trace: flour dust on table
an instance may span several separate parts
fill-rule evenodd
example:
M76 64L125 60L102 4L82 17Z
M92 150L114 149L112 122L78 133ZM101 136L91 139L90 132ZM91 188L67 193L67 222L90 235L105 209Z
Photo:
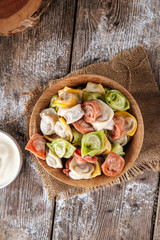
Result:
M151 65L154 72L158 75L158 71L159 67L154 64L155 61L159 62L157 58L156 52L160 50L160 43L157 39L157 34L159 31L159 21L158 23L159 15L158 6L155 5L152 0L136 0L131 4L126 1L120 3L119 21L117 25L115 26L111 19L107 16L107 11L104 11L104 7L100 7L95 10L92 3L88 4L88 9L81 9L78 15L80 19L78 19L77 24L77 31L80 31L82 22L82 20L85 25L87 23L81 18L88 18L89 29L88 27L87 31L89 32L85 51L78 46L80 39L76 36L74 43L73 63L77 69L83 67L87 64L93 63L93 59L100 61L105 61L110 59L118 53L122 51L127 49L131 49L141 44L149 51L149 58L151 53L154 54L155 59L151 61ZM82 32L81 37L81 41L86 40L87 33L83 34ZM130 13L135 10L135 14L130 14ZM73 66L72 70L76 69L75 68ZM113 9L115 3L113 3ZM92 31L90 35L90 33L91 29Z

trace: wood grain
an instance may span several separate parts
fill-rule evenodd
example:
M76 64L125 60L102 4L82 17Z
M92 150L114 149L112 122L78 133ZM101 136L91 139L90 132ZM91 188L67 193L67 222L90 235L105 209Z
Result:
M41 23L35 29L10 37L0 37L0 44L1 51L0 60L0 73L1 77L0 88L0 128L8 132L15 137L23 150L26 142L24 138L25 130L25 122L22 118L10 125L5 125L5 122L23 114L23 101L26 99L19 94L25 92L53 78L65 76L69 69L69 60L72 48L71 44L75 6L75 1L67 0L62 1L54 0L47 13L42 16ZM131 240L138 236L145 240L152 239L152 218L156 186L158 182L158 174L151 171L145 173L141 181L141 176L129 183L115 186L107 189L102 189L97 192L74 197L68 200L61 200L57 202L52 239L84 239ZM76 27L74 36L72 62L72 70L80 68L94 62L107 60L118 52L141 44L146 47L154 74L158 83L160 45L159 40L159 0L137 0L133 1L109 0L98 0L86 1L78 0L77 10ZM48 202L46 193L28 154L24 152L24 164L20 175L11 185L0 191L0 239L6 240L37 239L50 239L52 227L53 204ZM159 209L158 208L154 239L159 240Z
M155 200L159 200L155 202L155 214L156 218L154 227L153 240L159 240L160 238L160 185L159 186L157 190L157 191L159 195L158 194L158 199ZM159 181L159 185L160 183Z
M126 240L130 239L132 240L137 239L148 240L152 239L153 232L153 225L155 220L154 217L155 206L155 202L157 195L157 190L158 174L152 171L149 171L144 174L139 176L132 181L125 184L122 200L121 211L121 215L119 223L119 239L123 239Z
M160 83L159 77L160 61L158 57L160 53L160 42L158 41L159 25L159 12L160 6L158 0L134 0L129 1L113 0L109 0L87 1L79 0L77 8L76 25L73 48L72 61L72 70L78 69L98 61L106 61L116 54L124 50L133 48L139 45L141 45L145 47L148 53L150 63L157 82Z
M0 1L0 33L4 34L13 30L19 27L22 23L36 12L40 7L42 3L42 0L33 1L31 0L21 0L19 1L11 0Z
M109 183L115 180L126 172L130 168L131 168L138 156L142 146L144 134L144 128L142 115L138 105L135 100L129 92L122 86L116 82L108 78L102 76L96 75L86 74L88 75L80 75L74 76L67 78L65 78L58 82L53 85L44 92L37 102L34 108L31 116L30 125L30 137L37 133L41 135L40 126L40 115L41 111L45 109L49 104L51 99L58 91L62 89L66 86L70 87L74 87L85 84L89 82L99 83L103 85L112 89L117 89L129 100L130 104L130 108L131 114L136 117L138 125L136 132L126 151L125 160L126 164L122 172L118 175L114 177L107 177L103 174L100 176L87 180L82 179L81 181L70 178L63 173L63 169L55 169L51 167L43 160L37 158L39 162L48 173L53 176L57 179L69 185L81 187L95 187L104 185Z
M129 183L113 186L112 188L102 189L96 192L74 197L68 200L57 201L55 218L53 239L88 239L129 240L141 239L148 240L152 239L153 231L153 221L152 217L157 188L158 178L158 174L148 170L143 176L139 176ZM157 0L145 0L127 1L101 0L85 1L79 0L77 6L76 25L74 37L71 69L74 70L81 68L95 62L109 60L111 57L125 49L130 49L138 45L142 45L147 49L151 66L157 82L159 82L159 75L158 75L160 63L158 56L160 43L157 41L159 29L158 24L158 17L160 8Z
M52 223L53 219L54 199L49 203L47 193L43 187L43 184L33 164L33 161L28 152L24 150L26 144L25 133L26 129L24 116L11 124L5 125L6 121L11 120L23 114L24 109L23 104L27 97L21 95L21 93L26 92L33 88L45 83L49 80L58 77L62 77L68 73L72 39L74 12L74 6L73 1L62 1L54 0L47 13L44 14L38 27L24 32L20 34L8 37L0 37L0 47L1 51L0 60L0 74L1 78L0 85L0 129L9 133L18 141L23 152L23 156L24 162L22 170L19 176L12 184L5 188L0 190L0 239L9 240L49 239L51 235Z
M11 0L7 0L5 1L1 1L0 4L0 19L3 18L7 18L11 16L21 9L27 4L28 0L21 0L17 1Z
M61 200L57 202L56 207L56 213L54 223L54 230L52 239L61 240L67 239L69 240L88 239L86 240L93 239L91 240L104 239L111 240L117 239L118 233L118 228L117 228L120 216L119 214L121 207L122 190L119 185L110 187L106 190L102 189L96 193L84 194L80 196L73 197L67 200Z
M155 184L154 172L150 172L142 175L131 181L124 184L102 189L95 193L85 194L79 196L73 197L68 200L61 200L56 203L56 212L54 226L53 239L59 240L64 239L71 239L76 240L81 239L104 240L102 239L113 240L133 240L137 239L144 240L148 240L152 239L152 234L151 230L152 224L152 215L154 203L154 198L157 187Z

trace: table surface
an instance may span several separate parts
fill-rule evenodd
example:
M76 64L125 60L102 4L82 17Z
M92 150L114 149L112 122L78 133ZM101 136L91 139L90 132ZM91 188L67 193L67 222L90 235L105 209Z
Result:
M80 239L103 240L141 240L160 239L160 215L159 172L148 171L128 182L94 192L72 197L66 200L55 200L49 201L41 179L36 170L29 153L23 150L26 144L25 132L26 132L25 120L23 116L10 124L5 123L23 114L24 110L23 104L27 97L21 94L53 79L63 77L71 71L99 61L106 61L119 52L125 49L129 49L142 44L147 50L150 63L157 82L160 86L159 76L160 62L160 43L159 39L160 29L160 0L132 0L128 1L116 0L53 0L48 10L44 13L38 26L23 33L7 37L0 37L0 47L1 51L0 58L0 128L14 136L19 143L23 153L24 163L20 174L14 182L7 187L0 190L0 240L52 239L65 240L71 239L76 240Z

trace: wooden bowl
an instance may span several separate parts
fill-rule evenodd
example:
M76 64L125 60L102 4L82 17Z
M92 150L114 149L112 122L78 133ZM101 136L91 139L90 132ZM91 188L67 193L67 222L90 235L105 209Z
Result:
M78 75L72 77L66 78L56 83L46 90L37 102L33 110L30 121L30 125L29 129L30 133L30 138L34 134L41 133L40 128L40 112L44 109L48 107L50 100L58 91L66 86L73 87L84 84L84 85L88 82L100 83L104 86L116 89L123 93L125 97L129 100L131 106L129 111L136 117L138 123L138 127L136 132L127 148L125 158L125 166L123 170L120 174L115 177L108 177L103 174L92 179L86 180L74 180L64 174L62 169L55 169L47 165L46 161L37 158L39 162L47 172L55 178L67 184L80 187L92 187L101 186L109 183L116 179L127 171L133 165L137 158L142 146L143 141L144 131L143 119L139 108L135 100L132 96L126 89L116 82L108 78L102 76L96 75Z

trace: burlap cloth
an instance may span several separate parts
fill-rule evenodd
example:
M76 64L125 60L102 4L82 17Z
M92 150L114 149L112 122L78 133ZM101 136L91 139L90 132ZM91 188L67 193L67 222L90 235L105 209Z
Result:
M84 68L70 73L67 77L80 74L96 74L108 77L119 83L131 93L137 102L143 115L145 132L144 137L144 142L140 154L132 168L130 169L122 176L108 185L102 186L105 188L110 185L117 184L131 179L149 169L159 170L160 166L160 156L159 152L160 148L160 104L159 91L150 67L146 51L140 46L129 51L125 51L115 56L108 62L101 62L90 65ZM85 188L74 187L63 183L50 176L40 165L35 157L32 158L38 171L43 181L45 187L48 192L49 200L56 196L58 199L93 191L103 187ZM51 85L58 81L58 79L47 82L49 83L35 89L29 93L30 98L25 105L25 110L27 125L28 125L33 108L40 95Z

